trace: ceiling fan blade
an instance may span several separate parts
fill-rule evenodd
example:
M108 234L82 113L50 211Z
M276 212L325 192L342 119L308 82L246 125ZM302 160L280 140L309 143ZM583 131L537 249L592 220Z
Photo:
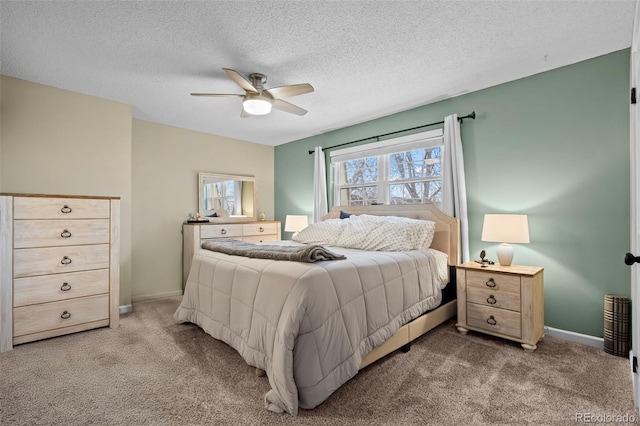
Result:
M192 96L214 97L238 97L242 98L246 95L234 94L224 94L204 93L191 93Z
M315 90L311 85L307 83L300 84L290 85L272 88L271 88L264 91L268 93L275 99L286 97L291 97L312 92Z
M280 110L298 115L302 116L308 112L304 109L285 101L279 99L275 99L271 101L273 107Z
M236 71L228 68L223 68L224 72L237 84L243 89L248 92L258 93L258 91L252 84Z

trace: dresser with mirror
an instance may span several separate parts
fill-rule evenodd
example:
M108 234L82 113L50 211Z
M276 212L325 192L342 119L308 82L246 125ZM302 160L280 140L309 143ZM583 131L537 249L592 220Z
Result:
M204 222L184 222L183 227L183 290L186 283L195 251L199 249L203 241L219 238L230 238L255 243L281 240L281 223L277 221L258 220L257 197L257 183L255 177L200 172L198 176L198 212Z

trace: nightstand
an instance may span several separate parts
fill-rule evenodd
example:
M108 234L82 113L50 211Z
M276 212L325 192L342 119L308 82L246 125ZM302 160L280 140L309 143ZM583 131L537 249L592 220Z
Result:
M460 333L465 334L470 330L476 331L519 342L525 351L535 351L537 342L544 336L544 315L543 268L539 267L513 265L509 266L491 265L484 267L473 261L456 266L458 319L456 326Z

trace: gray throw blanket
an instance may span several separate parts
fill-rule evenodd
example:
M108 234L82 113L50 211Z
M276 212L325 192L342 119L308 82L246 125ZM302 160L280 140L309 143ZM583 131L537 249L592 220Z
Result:
M218 239L202 242L201 248L230 255L275 260L281 260L311 263L319 261L335 260L346 259L344 255L338 254L318 245L288 246L260 244L256 244L230 239Z

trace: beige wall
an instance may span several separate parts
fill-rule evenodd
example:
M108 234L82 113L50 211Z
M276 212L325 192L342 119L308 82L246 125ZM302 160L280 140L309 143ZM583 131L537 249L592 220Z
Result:
M132 259L133 299L161 295L180 294L182 287L182 224L189 212L196 212L198 208L198 172L256 176L258 211L264 211L270 220L274 216L274 151L273 147L186 130L133 119L132 181L133 185L133 255Z
M121 276L120 305L129 305L131 298L131 145L132 108L128 105L25 81L1 75L0 182L0 192L116 196L121 198Z
M0 192L119 196L122 200L121 219L122 224L120 305L129 305L133 299L181 293L182 245L181 225L188 213L197 211L197 172L250 175L257 177L258 211L264 211L270 220L274 214L274 148L266 146L132 119L132 106L12 78L0 76Z

